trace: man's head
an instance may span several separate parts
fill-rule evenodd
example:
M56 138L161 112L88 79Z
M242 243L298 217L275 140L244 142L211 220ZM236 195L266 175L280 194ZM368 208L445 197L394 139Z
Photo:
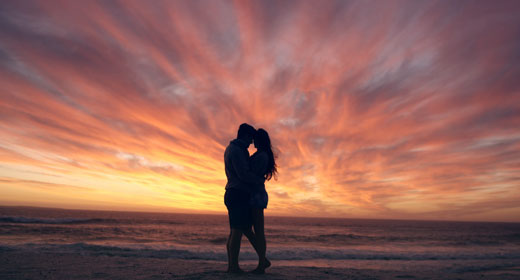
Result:
M253 138L256 132L256 129L250 125L246 123L244 123L239 126L239 127L237 135L237 138L242 140L248 144L251 144L253 140Z

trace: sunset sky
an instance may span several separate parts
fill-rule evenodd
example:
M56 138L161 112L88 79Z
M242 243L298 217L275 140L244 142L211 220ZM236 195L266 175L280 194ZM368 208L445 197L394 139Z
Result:
M266 183L270 198L266 215L324 216L354 218L374 218L520 221L520 1L510 1L80 1L23 1L0 1L0 204L89 209L225 213L223 197L226 180L223 161L224 148L235 137L239 123L247 122L269 132L278 155L279 177Z

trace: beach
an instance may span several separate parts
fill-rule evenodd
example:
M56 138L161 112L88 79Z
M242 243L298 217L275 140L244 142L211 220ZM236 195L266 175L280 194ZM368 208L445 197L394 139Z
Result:
M520 266L511 266L507 268L492 268L476 271L453 271L449 272L444 270L411 270L403 271L399 270L340 268L301 266L279 266L274 260L273 267L264 275L245 274L241 275L230 275L224 272L226 264L222 262L195 260L145 258L141 257L122 257L118 256L69 254L61 253L27 252L1 251L0 256L0 279L7 279L469 279L520 279ZM242 267L248 271L254 268L254 264L249 264Z
M72 210L37 208L0 207L0 279L289 279L520 279L520 223L456 222L279 217L266 216L267 255L273 264L264 275L230 275L225 272L227 266L225 244L229 231L226 215L206 215ZM246 272L255 269L257 257L247 239L243 237L239 263Z

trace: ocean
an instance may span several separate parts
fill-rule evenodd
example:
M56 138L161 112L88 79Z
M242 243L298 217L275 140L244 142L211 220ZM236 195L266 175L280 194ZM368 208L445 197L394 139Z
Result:
M301 265L323 267L394 268L399 267L404 270L411 266L424 266L430 269L471 270L518 266L520 262L520 223L462 222L314 218L275 217L266 212L267 257L279 265ZM0 251L27 250L49 252L130 257L193 259L226 263L225 245L229 229L226 215L215 215L92 211L18 207L0 207ZM244 236L240 257L241 262L254 263L257 259L252 247Z

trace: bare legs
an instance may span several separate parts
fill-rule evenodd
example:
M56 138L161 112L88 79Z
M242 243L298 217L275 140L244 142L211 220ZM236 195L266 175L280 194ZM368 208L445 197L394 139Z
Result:
M263 274L267 268L271 265L270 261L266 257L266 242L264 230L264 220L263 209L259 208L253 208L252 211L254 233L251 229L244 231L244 234L248 239L258 255L259 261L257 268L252 272L254 273Z
M270 262L266 258L266 241L264 229L264 208L253 208L253 223L256 239L257 249L257 253L259 257L259 262L257 267L253 272L260 273L264 273L265 268L270 267Z
M240 249L240 245L243 231L239 229L232 228L226 245L227 249L228 259L228 272L233 273L239 273L243 272L240 268L238 262L238 258Z
M254 208L252 212L254 233L250 228L244 231L232 228L226 244L228 259L228 272L235 273L239 273L243 272L240 268L238 262L242 233L246 236L258 255L259 261L257 268L251 272L261 274L265 273L265 269L271 265L270 261L266 257L266 242L264 230L264 218L263 209L258 209Z
M243 233L248 239L251 244L255 250L255 251L258 255L258 252L257 239L255 234L250 227L249 229L243 232Z

